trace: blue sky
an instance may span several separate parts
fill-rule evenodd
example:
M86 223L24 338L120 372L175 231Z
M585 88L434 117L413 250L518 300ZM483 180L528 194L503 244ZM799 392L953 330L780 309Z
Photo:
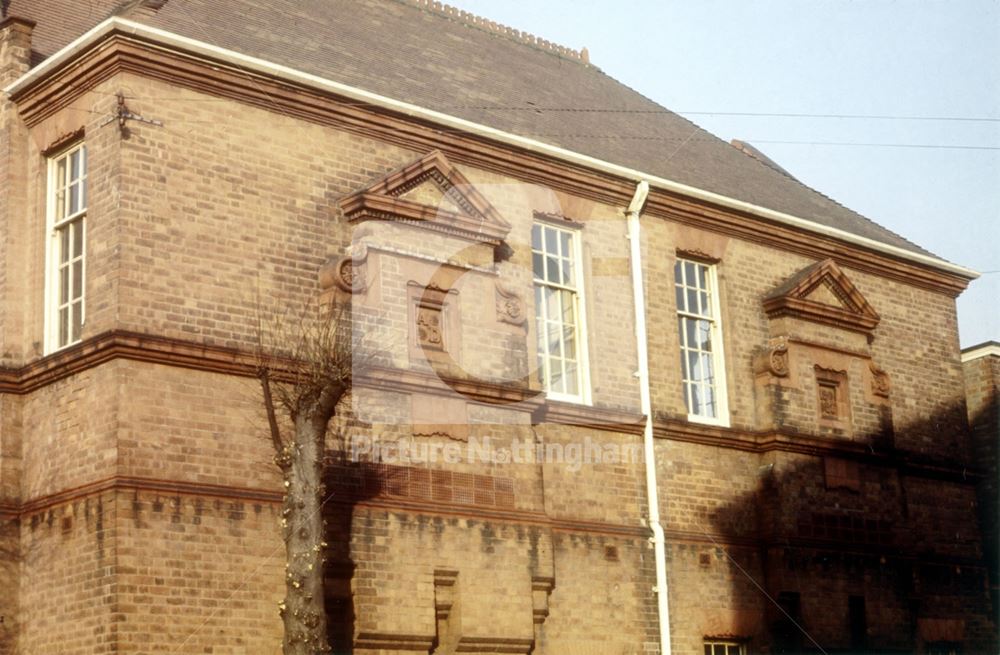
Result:
M507 0L451 0L450 4L573 48L588 47L592 62L617 79L726 140L748 140L803 182L948 260L982 271L1000 271L1000 2L990 0L712 0L606 2L558 0L530 3ZM988 273L972 283L957 303L962 347L1000 338L1000 273ZM893 117L887 118L732 116L725 112ZM827 145L783 144L776 141L897 145ZM940 117L989 120L922 120Z

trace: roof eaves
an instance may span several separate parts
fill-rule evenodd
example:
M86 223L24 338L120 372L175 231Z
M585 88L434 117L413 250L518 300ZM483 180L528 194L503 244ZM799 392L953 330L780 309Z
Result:
M961 360L963 363L977 359L991 356L994 357L1000 357L1000 342L994 341L987 341L961 350Z

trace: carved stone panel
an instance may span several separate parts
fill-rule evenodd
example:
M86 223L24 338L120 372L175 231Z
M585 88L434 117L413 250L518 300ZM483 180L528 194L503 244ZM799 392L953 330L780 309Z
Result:
M830 432L840 435L850 435L851 417L848 378L846 372L828 369L815 366L817 419L821 432Z
M458 292L453 289L444 289L435 285L423 286L414 281L407 284L408 308L408 338L411 363L458 363L460 358L460 329L458 299Z

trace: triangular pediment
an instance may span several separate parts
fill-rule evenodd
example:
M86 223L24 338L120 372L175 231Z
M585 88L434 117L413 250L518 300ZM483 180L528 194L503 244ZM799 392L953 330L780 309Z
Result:
M348 220L352 222L367 220L390 220L425 228L475 242L499 245L506 236L511 227L485 197L447 159L440 151L435 150L415 161L385 176L375 183L342 199L339 204Z
M850 311L851 309L837 294L837 290L834 289L829 281L824 281L817 285L805 295L804 299L812 302L844 309Z
M420 204L433 206L450 212L468 214L447 192L435 179L429 179L398 196L399 198Z
M880 318L868 301L832 259L828 259L816 263L800 271L774 289L764 298L763 307L769 317L790 316L828 324L847 329L869 333L877 326Z

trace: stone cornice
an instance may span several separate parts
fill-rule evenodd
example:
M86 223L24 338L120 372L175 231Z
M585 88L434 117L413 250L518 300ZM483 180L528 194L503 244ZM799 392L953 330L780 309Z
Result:
M17 87L11 94L28 126L37 124L101 82L121 72L128 72L247 104L387 142L418 152L443 151L450 160L624 208L631 197L634 181L472 133L442 129L432 121L372 103L364 103L261 72L245 70L224 61L158 44L140 35L112 29L104 37L38 78ZM955 297L967 286L968 277L902 259L816 232L796 228L744 212L662 189L654 189L647 205L647 213L818 259L834 258L843 265Z
M400 198L393 198L367 193L354 195L342 204L342 208L349 221L377 220L398 221L467 240L476 243L481 242L495 246L499 244L506 232L501 233L480 221L476 221L455 212L414 202Z
M558 401L549 401L539 404L532 417L533 424L555 424L635 435L642 435L644 431L644 414L624 410L598 407Z
M751 431L702 425L679 420L662 420L654 423L654 436L657 438L762 454L777 451L820 457L834 457L850 459L885 468L896 468L901 474L917 477L939 479L954 483L974 485L983 478L983 472L976 468L967 468L954 463L933 461L919 455L897 450L889 451L875 451L868 444L857 441L818 436L786 431Z

